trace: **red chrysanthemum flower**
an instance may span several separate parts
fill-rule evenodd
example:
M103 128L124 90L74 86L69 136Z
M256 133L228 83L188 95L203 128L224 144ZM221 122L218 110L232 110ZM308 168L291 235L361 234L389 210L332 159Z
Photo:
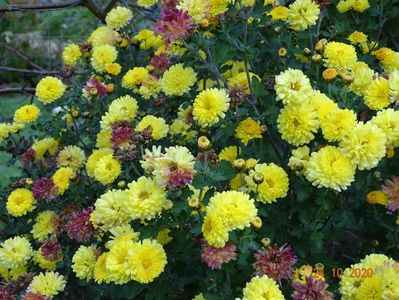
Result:
M25 164L26 164L33 161L35 157L35 153L34 149L30 148L28 148L21 156L21 161Z
M42 256L47 260L50 261L57 261L61 259L63 255L62 249L60 244L57 239L53 237L49 239L42 244L40 248Z
M168 186L173 189L173 188L177 188L186 186L187 184L191 184L193 178L193 174L192 170L187 170L177 169L175 170L171 170L171 171L168 175Z
M150 65L154 68L154 70L156 73L161 74L165 72L171 64L170 57L165 53L163 53L152 57L150 61Z
M66 228L68 236L73 239L77 240L78 242L82 242L87 241L95 234L95 230L91 221L90 220L90 215L93 211L93 208L90 207L78 212L73 213L69 218Z
M114 149L122 149L129 145L131 141L133 135L133 131L132 127L126 124L121 125L113 128L111 138L111 142Z
M205 264L212 269L221 269L222 263L228 263L229 261L233 261L237 259L236 247L232 242L227 243L224 247L220 248L215 248L207 244L205 240L201 240L201 249L202 247L201 256L201 261Z
M383 192L387 195L388 199L388 209L392 211L396 211L399 210L399 176L392 176L390 180L388 179L386 180L384 185L382 188Z
M36 293L29 291L24 295L26 296L23 296L22 300L48 300L51 298L46 297Z
M0 299L5 300L15 300L16 298L15 290L12 287L8 286L3 286L5 287L0 287Z
M257 251L254 255L255 259L253 266L256 270L256 274L260 276L266 275L275 280L279 282L283 279L289 279L293 274L293 265L297 262L297 258L294 253L291 246L287 244L285 244L280 247L276 244L272 245Z
M171 10L167 10L163 11L161 15L159 20L155 24L155 32L161 35L166 42L172 42L180 39L190 34L190 33L194 27L194 23L190 15L185 11L177 9L173 9Z
M179 2L179 0L160 0L159 3L161 8L164 9L172 9L176 8L176 7Z
M333 294L325 289L329 286L323 280L315 278L311 276L306 278L306 284L302 284L299 282L293 281L292 285L295 290L292 296L294 300L329 300L333 299Z
M88 81L83 89L83 94L88 98L94 97L101 98L107 95L107 86L102 82L96 78L93 78Z
M32 186L32 193L34 198L38 200L42 200L49 201L53 200L55 197L55 193L57 189L52 179L48 178L42 178L35 181Z

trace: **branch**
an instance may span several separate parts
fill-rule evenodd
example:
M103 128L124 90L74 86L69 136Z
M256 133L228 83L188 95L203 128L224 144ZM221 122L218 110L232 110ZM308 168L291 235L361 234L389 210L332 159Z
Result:
M63 1L62 3L58 3L36 4L19 4L17 5L13 4L9 4L9 7L7 8L4 7L0 8L0 12L17 11L37 11L46 10L63 9L76 6L83 5L82 0L72 0L70 1Z
M27 69L23 69L10 67L0 66L0 71L16 72L29 74L48 75L55 75L60 74L60 71L51 71L41 70Z
M1 43L2 46L6 49L13 53L28 63L29 65L38 70L40 70L44 71L44 69L35 63L31 61L28 57L19 51L7 45L8 44Z
M3 94L23 93L35 94L35 88L25 87L18 87L16 88L0 88L0 95Z

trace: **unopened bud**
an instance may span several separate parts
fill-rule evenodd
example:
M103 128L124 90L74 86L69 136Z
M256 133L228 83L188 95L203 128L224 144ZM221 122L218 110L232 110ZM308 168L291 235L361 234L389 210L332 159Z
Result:
M116 86L112 83L108 84L107 85L107 93L112 93L114 91L115 87Z
M264 133L267 131L267 126L265 125L261 125L260 128L263 134Z
M196 209L200 207L200 202L199 198L195 197L193 197L189 199L188 202L189 207Z
M340 77L348 84L352 83L355 77L354 73L347 71L345 72L340 73Z
M373 247L378 247L379 245L379 244L378 240L373 240L371 243Z
M200 136L198 139L197 145L198 143L198 148L203 151L204 151L208 150L211 146L211 142L209 140L206 136Z
M394 157L395 153L394 149L392 148L388 148L386 151L386 155L388 159L390 159Z
M200 23L200 26L203 28L207 28L209 26L209 22L208 19L202 19Z
M262 174L258 172L256 172L253 176L253 180L256 184L260 184L263 183L264 179L264 178L263 174Z
M96 88L92 87L94 88L90 88L89 93L91 93L89 94L93 96L97 95L98 92Z
M124 188L126 186L126 182L124 181L119 181L117 185L119 188Z
M271 244L271 240L268 238L263 238L261 241L262 245L265 247L267 247Z
M287 53L287 49L282 47L282 49L281 47L278 51L278 53L280 57L284 57L286 56L288 52Z
M303 53L305 56L309 56L313 53L312 52L309 48L305 48L303 51Z
M320 54L316 54L312 56L312 61L316 63L320 62L322 58Z
M260 217L255 217L251 222L252 225L257 229L261 228L262 226L262 221Z
M28 185L32 185L33 183L33 182L32 178L26 178L25 183Z
M236 159L233 164L235 169L238 171L243 171L241 170L245 169L246 163L244 159Z
M315 50L320 53L322 53L324 50L326 43L327 45L327 41L326 39L322 39L318 41L315 46Z
M72 111L72 117L77 118L78 117L80 113L79 114L79 110L75 109L73 110Z
M338 73L336 69L334 68L329 68L325 69L322 73L322 77L327 81L331 81L337 77Z

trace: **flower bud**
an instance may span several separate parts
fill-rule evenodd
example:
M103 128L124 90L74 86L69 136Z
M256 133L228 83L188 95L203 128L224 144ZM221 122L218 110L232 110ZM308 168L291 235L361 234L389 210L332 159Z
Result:
M394 149L392 148L387 148L386 153L386 157L389 159L393 158L395 154Z
M200 26L203 28L207 28L209 26L209 22L208 19L202 19L200 22Z
M206 136L200 136L198 139L197 145L198 143L198 148L203 151L204 151L208 150L211 146L211 142L209 140Z
M238 171L243 171L241 170L245 169L246 164L244 159L236 159L233 164L235 169Z
M115 87L116 86L112 83L108 84L107 85L107 93L112 93L114 91Z
M334 68L328 68L324 70L322 74L323 79L325 79L327 81L331 81L337 77L338 73L336 69Z
M287 49L282 47L282 49L281 47L278 51L279 56L281 57L285 57L287 54Z
M263 124L263 125L260 126L260 128L263 134L264 133L267 131L267 126Z
M379 171L375 171L374 173L373 171L373 177L377 179L381 178L381 173Z
M277 26L279 27L275 27L274 29L276 33L280 32L281 31L281 27Z
M380 191L371 191L373 192L369 192L366 197L366 201L370 204L378 204L385 205L388 203L388 199L384 192Z
M199 198L195 197L191 197L188 201L189 208L190 207L196 209L198 209L200 206L200 202Z
M261 218L257 216L257 217L254 218L251 222L252 225L257 229L261 228L262 226L262 222Z
M271 240L268 238L263 238L261 241L262 245L265 247L267 247L271 244Z
M90 95L94 96L97 95L98 92L96 88L92 87L92 89L91 87L89 91Z
M312 52L309 48L305 48L303 51L303 53L305 56L309 56L313 53Z
M352 83L355 77L354 73L347 71L340 73L340 77L345 81L345 83L349 84Z
M316 63L320 62L322 58L320 54L316 54L312 56L312 61Z
M124 181L119 181L117 184L118 188L124 188L126 186L126 182Z
M73 109L72 112L72 117L77 118L78 117L80 113L79 114L79 110L75 109Z
M264 179L264 178L263 174L262 174L258 172L256 172L253 176L253 180L256 184L260 184L263 183Z
M173 202L169 200L168 199L164 207L165 210L171 210L173 207Z
M379 245L379 244L378 240L372 240L372 242L371 243L373 247L378 247Z
M327 40L323 38L324 39L319 40L316 44L315 46L315 50L320 53L322 53L324 50L326 43L327 45Z
M26 178L25 183L30 186L31 184L32 186L33 182L32 178Z

